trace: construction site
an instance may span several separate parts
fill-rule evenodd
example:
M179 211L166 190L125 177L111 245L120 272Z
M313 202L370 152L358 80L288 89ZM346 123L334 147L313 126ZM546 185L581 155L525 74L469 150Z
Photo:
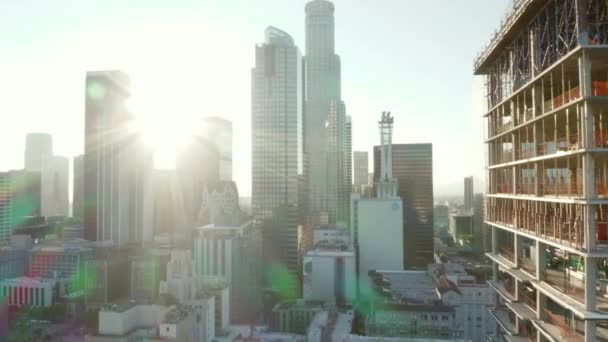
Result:
M486 223L492 234L492 251L486 254L494 264L493 276L490 285L495 291L495 302L491 312L496 320L495 333L487 339L493 341L608 341L608 0L520 0L514 2L487 44L474 62L474 74L485 77L486 110L484 114L487 152Z

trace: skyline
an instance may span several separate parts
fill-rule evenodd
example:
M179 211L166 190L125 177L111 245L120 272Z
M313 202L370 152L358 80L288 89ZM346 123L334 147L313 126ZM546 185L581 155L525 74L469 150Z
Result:
M73 157L83 152L84 105L81 91L86 71L117 68L128 72L133 81L133 100L147 116L170 114L190 118L219 115L233 121L236 138L241 136L246 143L235 142L234 177L242 195L250 196L250 72L253 65L252 47L262 41L264 29L271 24L288 32L300 48L304 47L304 1L279 2L267 0L252 7L244 1L225 3L179 1L170 5L138 1L130 2L127 8L117 1L89 3L87 7L66 1L58 2L0 4L0 12L9 14L0 26L25 28L17 35L0 33L0 52L8 61L0 69L7 76L0 81L0 90L6 95L0 106L0 112L18 113L20 118L3 127L0 137L2 159L0 170L17 169L23 166L23 153L26 133L39 131L52 133L57 154ZM479 49L479 41L486 42L504 12L504 5L489 5L481 1L458 5L442 0L417 5L417 11L408 11L411 4L386 0L376 7L337 0L336 5L336 53L342 56L343 98L347 105L346 112L353 117L353 150L371 151L376 142L374 114L385 109L391 110L403 125L395 133L395 143L433 142L436 157L434 161L436 192L445 184L461 184L462 178L468 174L481 175L463 162L453 167L451 148L472 151L469 160L482 168L484 158L474 151L483 151L473 136L479 133L475 128L473 119L482 115L475 110L473 78L470 74L473 58ZM33 5L40 9L38 13L57 13L57 17L40 16L41 25L27 27L13 19L32 12ZM453 55L454 63L448 66L441 64L441 58L429 60L430 76L418 71L420 63L429 57L426 51L438 56ZM438 25L430 27L415 12L435 9L438 3L446 10L437 12ZM454 12L489 12L474 24L455 20ZM451 92L443 103L432 102L433 91ZM369 25L354 25L363 17L369 20ZM441 84L436 74L443 74L447 82ZM163 87L155 83L167 83L181 86ZM361 40L367 43L361 55ZM461 86L467 82L471 83L469 90ZM363 71L360 65L374 65ZM158 28L158 19L167 25ZM31 93L37 95L35 102L30 99ZM432 130L437 133L429 137L426 133ZM455 25L461 30L447 30ZM209 50L224 52L213 55ZM373 39L380 34L386 39ZM200 100L201 93L210 95Z

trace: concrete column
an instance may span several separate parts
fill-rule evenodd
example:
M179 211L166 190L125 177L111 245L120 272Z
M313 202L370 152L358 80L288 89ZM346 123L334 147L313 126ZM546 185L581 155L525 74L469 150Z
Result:
M593 258L587 257L584 259L585 263L585 275L584 279L585 285L585 296L584 294L585 302L585 306L587 311L595 311L596 309L597 293L596 295L597 272L597 267L596 260Z
M491 227L492 231L492 254L498 254L498 243L497 236L498 238L497 229L499 228L497 228L493 226Z
M521 235L515 234L514 243L514 262L516 266L516 267L520 267L519 259L523 254L523 239Z
M545 295L541 292L540 291L536 291L537 295L537 303L536 307L537 319L542 320L544 319L544 311L543 311L546 307L546 299ZM540 331L538 335L541 335Z
M584 329L585 341L591 342L592 341L596 341L596 321L590 320L585 320L584 323Z
M545 267L545 264L546 252L544 244L537 240L536 243L536 249L535 253L536 253L535 257L536 261L536 280L539 281L542 279L542 275L544 271Z
M588 252L592 251L596 249L597 237L597 224L595 215L596 207L595 205L585 205L584 210L584 223L585 245Z

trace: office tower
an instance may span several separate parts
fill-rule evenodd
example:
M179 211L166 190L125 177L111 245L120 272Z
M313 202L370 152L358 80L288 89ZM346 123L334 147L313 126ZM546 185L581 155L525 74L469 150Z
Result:
M195 132L189 143L178 150L176 161L176 170L178 198L182 201L175 206L183 214L184 226L183 232L192 236L195 232L195 228L200 225L198 215L201 207L203 192L207 183L218 182L220 175L220 153L214 141L205 135L204 128L206 124L203 122L201 128Z
M256 45L255 66L252 71L252 205L255 224L263 226L263 245L265 264L271 267L287 270L294 286L298 269L297 240L299 212L299 198L300 178L303 172L302 130L303 114L303 77L301 53L288 34L274 27L268 27L265 31L265 42ZM288 288L280 291L290 292Z
M13 230L21 224L25 222L28 217L35 216L40 216L41 210L41 205L40 201L41 193L41 181L39 172L31 172L23 170L0 172L0 242L6 242L10 241Z
M232 166L233 144L233 130L231 121L218 117L207 117L205 119L204 134L213 144L217 150L219 155L219 179L225 181L232 181Z
M427 265L433 262L434 243L433 238L433 177L432 144L392 144L392 172L398 183L398 196L403 200L403 218L404 262L406 269L426 269ZM380 165L380 146L374 146L374 179L378 180L381 174Z
M348 194L350 190L346 177L346 112L344 103L341 98L341 74L340 59L334 50L334 4L325 0L315 0L307 3L305 9L306 14L305 25L306 42L305 73L306 86L305 99L306 116L304 131L305 153L307 157L306 174L309 198L308 209L311 216L317 220L322 216L328 216L329 223L348 222Z
M83 217L84 193L84 155L79 155L73 158L73 183L72 212L72 217L82 219Z
M351 220L350 224L351 236L356 253L357 273L358 280L357 289L357 295L369 299L372 294L371 289L374 285L369 282L368 272L375 270L402 270L404 266L403 207L401 198L397 197L398 186L397 181L394 177L392 166L392 138L393 118L389 112L383 112L379 124L381 143L378 147L380 155L378 165L382 171L378 172L383 175L376 182L376 196L372 198L362 198L361 194L351 193ZM378 253L380 247L382 252Z
M474 65L474 74L485 76L487 110L484 114L486 131L488 181L486 199L486 220L492 232L492 251L486 254L493 262L493 279L490 284L499 296L493 311L495 318L513 317L512 325L501 326L497 331L496 340L507 334L519 339L586 341L601 341L607 338L606 262L608 255L608 186L608 151L607 97L606 56L608 45L607 4L603 1L528 1L516 1L517 6L510 9L491 41L482 51Z
M25 138L25 171L39 172L42 186L40 194L41 216L50 216L61 215L58 211L56 189L58 191L54 168L55 164L53 154L53 139L49 133L28 133Z
M84 235L87 240L112 241L117 247L131 242L148 241L152 239L151 218L150 174L153 162L152 155L144 146L139 129L135 125L134 116L125 109L125 102L129 96L130 88L128 76L120 71L87 72L85 94L86 99L84 172Z
M368 151L353 151L354 167L354 171L353 169L354 177L354 185L353 183L354 192L362 193L362 188L369 186L368 171Z
M46 184L50 184L52 197L51 196L52 215L44 215L47 216L69 216L69 158L58 156L53 156L51 160L50 169L42 173L42 179L44 180L49 177Z
M52 135L45 133L30 133L26 135L25 161L25 170L30 171L39 172L43 170L53 155Z
M470 213L473 209L474 203L473 178L474 177L470 176L464 178L464 210Z

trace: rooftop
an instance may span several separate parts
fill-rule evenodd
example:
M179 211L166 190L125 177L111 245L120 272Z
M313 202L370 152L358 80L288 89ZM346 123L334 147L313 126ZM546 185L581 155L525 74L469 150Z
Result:
M430 304L440 300L435 290L435 284L431 276L425 271L375 271L376 276L370 275L377 286L380 287L392 296L393 300L409 303L426 304Z

